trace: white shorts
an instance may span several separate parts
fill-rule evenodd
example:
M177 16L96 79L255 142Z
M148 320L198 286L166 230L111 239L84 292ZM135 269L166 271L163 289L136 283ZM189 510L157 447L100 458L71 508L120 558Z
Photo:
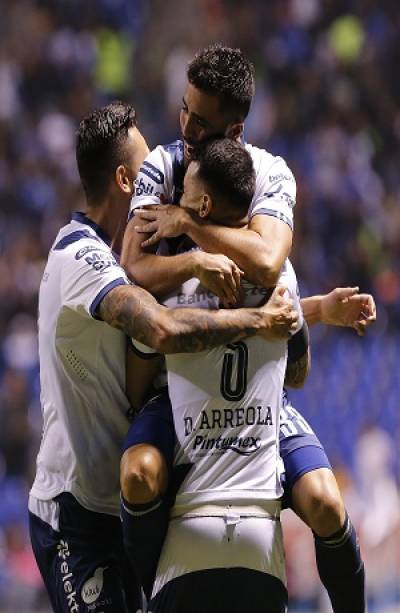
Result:
M227 505L200 508L178 517L172 517L158 566L152 597L153 598L169 583L185 575L208 569L248 569L269 575L272 582L280 585L282 593L286 593L286 582L281 524L279 518L265 511L265 507L248 507ZM241 594L246 591L247 585L245 581L241 585ZM250 603L253 594L249 593L248 596ZM208 514L200 515L206 509ZM254 588L249 585L249 592ZM211 603L208 607L211 611Z

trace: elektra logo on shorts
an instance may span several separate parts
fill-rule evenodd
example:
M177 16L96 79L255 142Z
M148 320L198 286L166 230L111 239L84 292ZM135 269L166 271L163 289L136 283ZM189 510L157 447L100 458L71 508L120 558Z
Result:
M62 560L60 566L60 571L63 590L66 596L67 606L70 613L76 613L79 609L79 605L76 600L76 592L74 588L75 581L69 566L68 561L70 554L69 543L61 538L57 546L58 553L58 557Z

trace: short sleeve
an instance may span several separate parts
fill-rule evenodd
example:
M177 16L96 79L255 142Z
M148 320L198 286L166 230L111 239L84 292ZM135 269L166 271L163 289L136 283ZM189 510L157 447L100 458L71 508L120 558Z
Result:
M146 158L141 167L135 182L135 193L131 201L129 219L134 215L134 210L146 205L172 202L173 176L172 164L168 154L162 146L157 146Z
M254 197L249 212L250 219L256 215L269 215L280 219L284 222L293 230L293 211L296 201L296 183L293 174L283 159L279 157L274 157L272 164L268 163L261 159L258 168L256 168L256 188Z
M160 354L150 347L131 337L131 347L134 353L143 359L152 359L159 356Z
M126 285L130 283L123 269L116 260L110 249L105 245L93 238L87 240L83 246L82 241L66 248L60 256L64 258L62 270L61 291L63 295L63 303L66 307L79 312L83 315L95 317L97 309L102 299L114 288L120 285Z

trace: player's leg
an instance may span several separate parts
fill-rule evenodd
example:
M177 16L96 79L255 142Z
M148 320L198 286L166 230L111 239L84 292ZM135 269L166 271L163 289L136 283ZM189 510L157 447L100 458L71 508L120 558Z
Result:
M291 405L286 405L282 411L280 435L280 448L285 467L285 498L302 520L313 530L318 571L322 582L327 590L335 613L365 613L365 575L356 533L347 514L339 489L328 459L318 439L307 422Z
M51 600L54 611L58 613L88 612L100 607L104 613L135 613L142 608L140 587L123 549L121 526L118 517L95 513L83 508L70 494L63 494L50 503L54 508L52 526L31 511L29 515L32 546L37 562Z
M124 544L129 557L137 572L146 595L150 593L160 553L168 525L169 506L164 495L167 488L172 465L175 437L171 407L167 389L147 403L133 423L124 442L124 451L121 463L121 513Z
M226 515L216 516L194 517L190 514L171 520L159 565L149 608L154 613L239 613L250 611L254 613L285 613L287 604L287 594L285 583L283 548L280 522L262 517L241 517L239 507L225 507Z

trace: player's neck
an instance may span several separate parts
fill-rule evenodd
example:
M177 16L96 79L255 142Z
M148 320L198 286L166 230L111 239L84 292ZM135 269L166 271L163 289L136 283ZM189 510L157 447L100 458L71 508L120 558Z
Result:
M118 203L111 203L107 200L102 203L96 203L95 206L87 202L86 216L101 228L113 243L119 233L121 227L122 215L118 214L122 207L118 207ZM123 220L125 224L127 212L125 213Z

